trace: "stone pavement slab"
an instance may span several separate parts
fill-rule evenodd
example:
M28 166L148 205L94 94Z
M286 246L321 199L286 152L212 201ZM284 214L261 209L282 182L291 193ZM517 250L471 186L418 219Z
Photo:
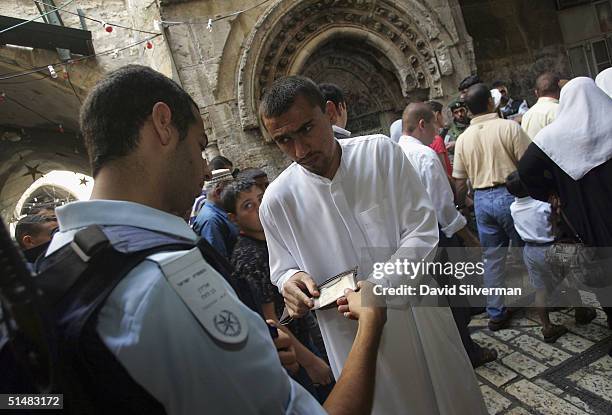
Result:
M573 308L551 313L551 320L558 324L564 324L570 331L552 344L545 343L540 332L540 326L531 308L525 312L518 312L508 329L492 332L488 329L485 315L476 316L476 321L471 327L473 340L484 347L492 347L498 350L499 359L477 369L476 373L489 413L497 415L612 415L612 358L606 354L612 345L612 336L602 309L597 309L598 315L595 321L581 327L575 324ZM592 296L587 295L583 298L590 304L594 304Z

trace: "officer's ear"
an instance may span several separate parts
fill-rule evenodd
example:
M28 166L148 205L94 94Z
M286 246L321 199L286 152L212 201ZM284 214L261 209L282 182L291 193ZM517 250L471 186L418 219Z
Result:
M176 129L172 123L172 111L166 103L162 102L157 102L153 107L151 118L154 130L156 131L160 142L164 146L169 144Z

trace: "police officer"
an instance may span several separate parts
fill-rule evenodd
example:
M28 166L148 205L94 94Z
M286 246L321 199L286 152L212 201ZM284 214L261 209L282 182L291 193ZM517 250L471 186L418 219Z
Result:
M235 292L218 271L205 260L198 248L154 254L140 263L116 284L96 314L92 344L77 344L74 349L61 351L86 356L93 373L76 381L87 385L87 392L102 405L112 402L115 413L222 414L278 414L369 413L372 403L376 354L386 315L385 308L361 307L361 296L371 288L365 286L358 292L347 292L346 299L340 299L338 310L348 318L358 320L359 332L343 372L324 407L289 377L283 367L291 370L295 365L295 357L288 338L280 330L275 340L265 322L238 299ZM47 257L72 246L75 233L94 224L99 226L117 250L128 252L148 244L173 242L195 243L197 236L178 215L190 207L210 172L202 153L208 142L197 105L176 83L148 67L132 65L111 72L90 92L81 109L81 130L88 152L95 182L91 200L71 203L57 209L60 228L51 242ZM140 408L130 401L130 396L138 397ZM70 367L75 374L85 373L77 367ZM72 315L58 317L69 320Z
M454 148L457 138L466 130L470 123L470 120L468 116L468 110L464 102L459 98L452 100L448 107L452 114L452 120L448 131L445 137L445 143L452 161L452 155L454 155Z

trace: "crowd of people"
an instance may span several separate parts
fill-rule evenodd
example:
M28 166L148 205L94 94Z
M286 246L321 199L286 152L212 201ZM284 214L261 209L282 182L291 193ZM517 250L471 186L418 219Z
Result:
M480 312L470 304L442 298L434 305L378 303L373 294L374 283L393 287L398 281L372 279L374 262L394 259L451 262L453 248L482 249L485 288L505 286L508 247L520 250L535 292L534 304L545 342L556 342L568 329L549 320L552 297L563 280L578 324L587 324L596 317L595 309L583 306L578 289L594 291L612 325L612 279L606 274L595 284L552 262L550 253L567 246L597 249L592 259L603 271L612 259L612 222L606 212L612 211L612 68L601 73L596 80L580 77L565 82L553 72L542 72L535 81L536 104L529 108L525 99L510 96L507 82L495 81L489 88L475 74L463 80L446 110L440 101L412 102L389 128L390 134L355 137L347 129L349 104L338 86L294 75L276 80L264 93L259 108L262 129L293 163L271 182L263 168L237 166L221 155L208 162L201 156L208 143L197 105L176 83L147 67L130 65L109 73L89 94L81 109L80 123L95 180L91 200L32 211L16 225L15 237L42 286L47 275L73 279L76 283L57 294L54 287L42 287L61 300L50 305L51 348L57 372L55 390L65 394L65 407L75 413L98 412L191 414L203 410L211 413L382 414L486 414L486 410L473 369L497 359L497 351L475 344L468 329L472 314ZM335 306L313 310L323 283L356 269L359 283L335 299ZM508 328L514 311L501 294L486 296L490 331ZM27 392L28 376L4 379L3 392ZM5 332L2 345L2 367L24 368L11 359ZM452 277L438 280L442 286L457 283Z

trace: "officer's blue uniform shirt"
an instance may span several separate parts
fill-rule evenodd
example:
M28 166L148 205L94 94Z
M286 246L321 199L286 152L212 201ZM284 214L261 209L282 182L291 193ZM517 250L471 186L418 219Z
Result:
M99 313L97 331L104 343L127 370L129 374L165 407L167 413L192 415L197 413L218 414L322 414L326 413L313 397L290 378L282 367L265 322L256 314L238 300L230 286L219 276L230 295L246 318L248 326L248 339L240 345L224 345L211 337L195 318L167 280L156 262L145 260L128 274L113 291ZM72 241L74 234L80 229L93 224L101 225L115 247L125 252L137 250L149 238L180 238L193 243L197 237L185 222L178 217L140 204L120 201L93 200L71 203L56 209L60 230L55 235L47 252L47 256ZM180 251L172 255L183 255L188 251Z

